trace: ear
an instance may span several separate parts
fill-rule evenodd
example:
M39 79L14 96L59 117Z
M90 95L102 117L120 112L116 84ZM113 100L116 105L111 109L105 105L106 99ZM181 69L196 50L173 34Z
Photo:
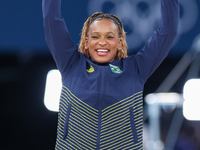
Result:
M88 48L88 37L86 37L85 40L85 48L87 49ZM87 47L87 48L86 48L86 47Z
M121 49L122 47L122 40L123 39L119 38L118 45L118 49Z

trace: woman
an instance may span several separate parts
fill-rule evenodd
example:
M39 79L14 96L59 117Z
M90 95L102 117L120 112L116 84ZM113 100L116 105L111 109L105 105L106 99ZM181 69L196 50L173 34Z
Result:
M143 88L145 83L148 78L155 70L167 55L177 32L178 20L178 0L161 0L161 20L159 28L155 31L151 38L147 41L145 46L135 55L127 57L127 49L125 33L120 21L116 16L99 13L96 13L87 19L83 27L81 39L78 51L71 40L60 10L61 4L61 0L43 0L43 12L45 35L48 46L58 68L61 73L63 86L60 100L57 136L56 149L129 149L135 149L139 150L143 149L143 140L142 136L143 130Z

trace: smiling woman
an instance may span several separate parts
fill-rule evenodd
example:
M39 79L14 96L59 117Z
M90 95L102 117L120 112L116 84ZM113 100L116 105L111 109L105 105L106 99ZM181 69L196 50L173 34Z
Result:
M113 22L109 20L104 19L102 20L98 20L92 23L92 24L89 29L85 42L86 47L89 51L89 54L92 60L98 62L98 63L102 63L113 62L114 58L116 57L117 51L117 50L121 50L122 44L122 42L119 36L117 27Z
M106 41L110 41L110 43L115 40L118 40L116 44L115 42L115 48L116 52L114 58L116 60L127 57L127 51L126 34L123 27L121 22L116 16L109 14L104 14L100 12L96 12L98 13L95 13L87 19L82 30L81 42L80 43L79 47L79 51L83 53L88 57L92 55L89 54L88 40L89 38L96 39L101 39L100 43L102 48L102 36L103 32L105 35L103 43L105 46ZM105 47L101 52L105 51ZM107 60L107 62L111 61L113 60ZM104 53L101 55L106 54Z
M126 35L123 28L120 20L115 16L110 14L96 13L89 17L84 24L80 42L79 49L76 48L70 37L64 20L61 16L61 0L43 0L43 12L45 35L48 46L51 53L62 76L62 90L60 99L56 146L55 149L116 149L132 149L143 150L143 88L145 83L149 77L156 69L167 55L177 32L178 20L178 0L161 0L161 22L158 28L147 42L145 46L135 55L127 57Z

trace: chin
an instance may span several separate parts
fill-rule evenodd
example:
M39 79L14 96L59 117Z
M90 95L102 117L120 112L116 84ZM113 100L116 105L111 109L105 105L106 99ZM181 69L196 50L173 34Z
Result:
M94 61L101 64L102 63L106 63L113 62L114 58L113 59L109 59L104 57L99 57L95 59L91 59Z
M109 61L105 61L102 60L98 61L94 61L101 64L105 63L109 63Z

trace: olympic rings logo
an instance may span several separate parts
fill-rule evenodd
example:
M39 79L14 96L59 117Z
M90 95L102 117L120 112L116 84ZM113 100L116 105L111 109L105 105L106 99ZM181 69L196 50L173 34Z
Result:
M97 11L102 12L114 14L120 18L127 33L127 42L129 47L129 51L137 48L142 44L150 37L157 26L160 18L160 1L158 0L104 0L90 0L88 4L88 14L90 15ZM181 0L180 3L181 9L181 13L179 26L178 35L174 43L174 46L179 40L181 35L185 33L190 31L195 25L198 19L198 7L195 0Z

